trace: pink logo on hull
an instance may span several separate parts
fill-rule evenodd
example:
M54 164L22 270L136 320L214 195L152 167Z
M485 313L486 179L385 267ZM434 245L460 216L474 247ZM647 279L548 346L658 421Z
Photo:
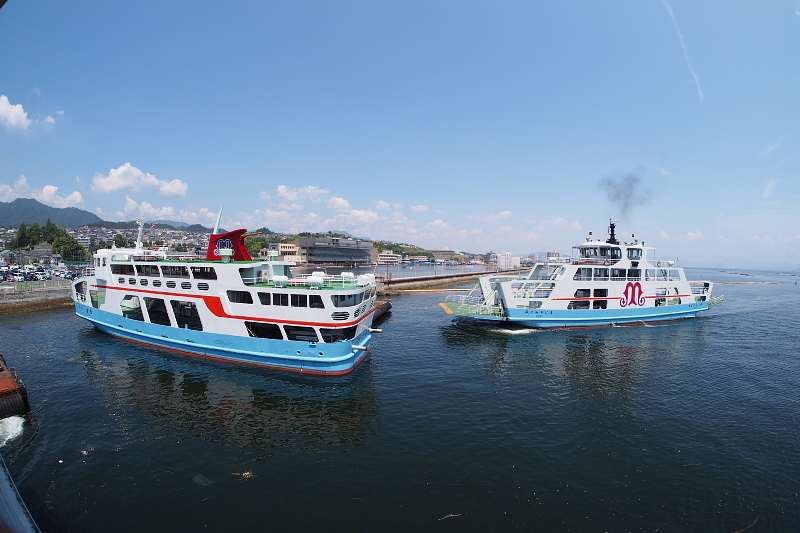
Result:
M641 284L638 282L629 282L626 287L620 300L620 306L625 307L632 305L644 306L646 301Z

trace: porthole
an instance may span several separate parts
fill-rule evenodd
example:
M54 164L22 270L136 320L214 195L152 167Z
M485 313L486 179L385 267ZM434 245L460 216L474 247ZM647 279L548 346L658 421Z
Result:
M149 285L148 284L148 280L146 279L140 279L139 281L140 285L145 286Z
M187 290L191 289L191 287L192 287L190 282L181 282L181 288Z
M154 287L160 287L162 283L161 282L160 280L153 280L152 285Z
M174 281L167 281L166 284L167 287L170 288L175 288L176 286L176 282Z
M209 283L201 282L197 284L197 288L200 290L204 290L205 291L209 290L209 285L207 284Z

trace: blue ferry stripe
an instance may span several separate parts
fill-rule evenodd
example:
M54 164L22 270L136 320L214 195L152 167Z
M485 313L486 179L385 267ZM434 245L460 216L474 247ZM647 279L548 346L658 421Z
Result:
M160 344L148 342L115 333L109 331L105 331L106 334L131 342L164 350L180 354L197 357L220 362L233 363L248 366L253 366L277 370L288 371L302 374L317 375L335 376L347 374L351 372L363 362L371 351L371 347L367 349L362 357L356 360L352 367L338 371L328 371L312 369L307 369L290 366L276 365L275 364L254 362L218 356L170 347Z

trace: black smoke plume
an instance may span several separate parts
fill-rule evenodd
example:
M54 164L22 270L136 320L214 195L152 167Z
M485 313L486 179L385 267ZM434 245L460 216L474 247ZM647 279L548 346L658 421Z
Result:
M620 213L623 217L627 216L631 208L645 205L649 200L650 195L648 191L644 189L639 176L632 172L623 176L617 177L603 177L600 181L599 186L601 190L605 191L608 200L619 208Z

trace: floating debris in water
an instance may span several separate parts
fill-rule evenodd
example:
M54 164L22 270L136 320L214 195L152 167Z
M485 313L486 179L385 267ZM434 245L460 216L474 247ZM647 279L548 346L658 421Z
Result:
M254 472L250 471L246 471L242 473L232 473L232 474L240 477L242 481L246 481L255 477L257 477Z
M204 487L209 485L213 482L201 474L199 474L192 478L194 482Z

